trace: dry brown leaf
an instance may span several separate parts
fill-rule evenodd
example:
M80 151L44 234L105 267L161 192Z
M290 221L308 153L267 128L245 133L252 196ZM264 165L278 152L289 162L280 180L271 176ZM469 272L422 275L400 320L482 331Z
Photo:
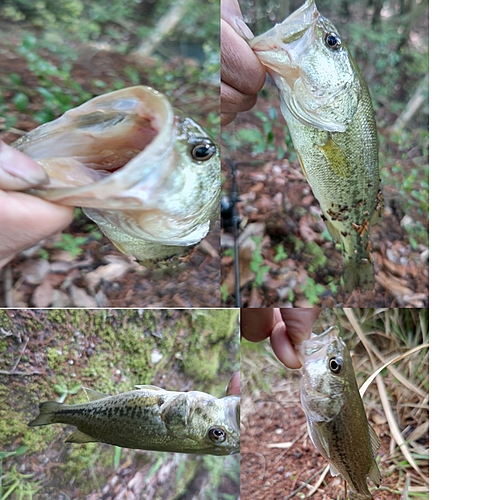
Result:
M42 283L45 279L50 269L50 265L48 261L44 259L37 259L35 260L29 260L21 264L18 269L19 269L27 283L38 285Z

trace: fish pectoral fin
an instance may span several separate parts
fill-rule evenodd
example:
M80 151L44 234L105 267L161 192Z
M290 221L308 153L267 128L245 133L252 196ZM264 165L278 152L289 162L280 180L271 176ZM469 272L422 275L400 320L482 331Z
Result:
M72 443L81 443L98 442L98 439L95 438L79 430L77 430L67 438L65 442Z
M109 395L100 392L84 387L83 388L89 401L92 401L110 397Z
M161 391L164 392L165 390L165 389L152 385L135 385L134 388L139 390L143 389L141 390Z
M347 178L351 176L353 171L351 163L346 155L338 145L334 141L330 134L324 145L316 144L316 146L323 154L328 164L332 169L336 175L343 178Z

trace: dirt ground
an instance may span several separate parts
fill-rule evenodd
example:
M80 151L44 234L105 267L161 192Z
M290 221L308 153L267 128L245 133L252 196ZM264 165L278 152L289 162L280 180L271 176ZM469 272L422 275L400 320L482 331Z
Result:
M220 305L220 281L219 222L215 223L210 233L196 249L187 263L169 273L156 269L147 269L121 253L104 237L98 242L89 228L95 225L80 212L64 232L88 240L80 246L82 253L74 258L66 251L55 248L54 244L61 239L60 235L46 240L33 248L21 253L3 269L0 285L0 306L17 307L207 307ZM28 69L26 60L14 50L21 44L21 37L4 26L0 49L0 86L4 102L9 105L8 114L17 116L16 130L28 131L40 125L31 117L33 112L42 107L42 97L34 90L39 83L38 78ZM79 52L79 58L73 65L71 75L85 90L99 94L107 90L97 90L90 82L97 79L111 85L118 79L129 85L149 84L148 74L153 62L84 46ZM207 113L218 110L218 87L204 86L212 99L200 94L195 86L181 82L173 98L173 104L183 109L204 126ZM6 79L9 74L18 75L30 96L30 115L17 111L12 103L13 93ZM0 118L0 139L8 144L19 138L18 134L3 127L5 116ZM179 59L164 64L179 74L179 67L186 62ZM139 73L139 81L132 82L128 76L130 67ZM40 248L49 256L41 259ZM182 104L188 101L189 109ZM47 59L54 57L47 53Z

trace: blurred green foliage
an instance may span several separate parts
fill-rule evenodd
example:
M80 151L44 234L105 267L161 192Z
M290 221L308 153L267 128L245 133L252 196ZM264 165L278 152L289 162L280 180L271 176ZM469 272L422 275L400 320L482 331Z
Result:
M96 0L29 0L3 0L0 6L0 18L19 23L23 22L23 27L29 27L57 33L65 37L71 37L82 42L96 41L105 42L113 46L113 50L127 52L142 38L148 35L159 19L175 3L170 0L108 0L104 2ZM212 0L197 3L193 0L183 0L189 4L185 14L168 39L172 41L183 40L187 42L202 45L211 39L218 44L219 36L219 2Z

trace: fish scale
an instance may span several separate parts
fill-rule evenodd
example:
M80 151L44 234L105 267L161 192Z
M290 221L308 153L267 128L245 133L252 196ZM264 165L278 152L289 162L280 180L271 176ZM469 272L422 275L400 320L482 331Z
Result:
M100 442L128 448L201 454L224 455L238 453L240 440L239 419L239 408L240 398L236 396L228 396L220 399L203 392L196 391L182 392L167 391L153 386L138 386L136 390L112 396L108 396L86 389L91 402L71 405L49 402L40 404L40 415L28 424L30 427L58 423L74 424L78 429L66 441L75 443Z

